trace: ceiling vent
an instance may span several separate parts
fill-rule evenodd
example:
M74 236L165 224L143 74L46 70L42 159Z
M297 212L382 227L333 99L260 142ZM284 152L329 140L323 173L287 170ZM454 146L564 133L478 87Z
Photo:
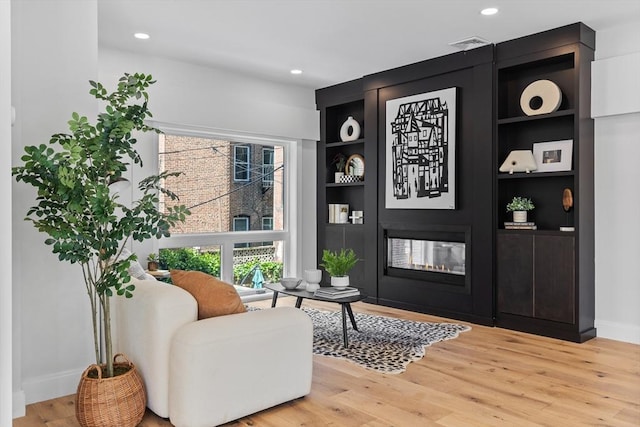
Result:
M490 44L490 42L477 36L473 36L456 42L450 43L448 44L451 46L459 49L464 51L472 49Z

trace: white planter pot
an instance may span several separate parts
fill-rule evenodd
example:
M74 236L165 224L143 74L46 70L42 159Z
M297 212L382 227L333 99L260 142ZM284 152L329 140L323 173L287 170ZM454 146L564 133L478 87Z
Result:
M524 223L522 222L527 222L527 211L513 211L513 221L515 222Z
M331 286L338 288L342 288L350 286L349 285L349 276L332 276L331 279Z
M344 172L335 172L334 177L334 182L336 183L340 183L342 177L345 175Z

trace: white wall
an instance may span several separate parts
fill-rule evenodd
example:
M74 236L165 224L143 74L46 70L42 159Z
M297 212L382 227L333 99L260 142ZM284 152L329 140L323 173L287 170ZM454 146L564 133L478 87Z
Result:
M315 105L315 94L312 90L245 77L240 74L156 57L131 54L101 47L99 52L100 80L106 84L113 84L124 72L152 74L157 83L151 87L149 107L153 114L153 119L159 122L191 126L201 126L234 132L300 139L317 140L319 136L319 118Z
M0 178L0 199L4 201L5 207L11 207L11 178L9 172L11 164L11 37L11 4L7 1L0 1L0 77L0 130L0 170L4 171ZM3 239L0 245L0 271L2 271L2 278L0 282L0 350L0 403L0 426L11 426L12 412L12 354L11 350L12 328L11 247L11 239ZM11 221L5 217L0 223L0 235L7 236L11 234ZM9 58L8 62L3 58Z
M640 73L636 56L640 51L640 21L626 25L597 31L596 60L593 65L592 94L592 111L595 121L595 194L596 326L598 336L640 344L640 223L637 217L640 212L640 192L637 187L640 180L640 120L638 80ZM628 65L613 68L608 66L615 63ZM628 67L637 67L630 71Z
M81 372L92 362L93 351L89 304L79 268L59 261L43 243L46 236L34 229L33 225L23 220L28 209L35 202L35 192L28 184L12 182L13 257L12 266L14 329L13 392L16 402L14 416L24 410L24 404L75 392ZM48 144L51 134L68 131L66 123L74 111L93 117L97 111L97 104L88 93L90 87L87 80L97 78L97 2L93 0L79 2L71 0L51 2L46 0L12 1L12 102L16 108L17 119L12 131L11 163L17 166L25 145Z

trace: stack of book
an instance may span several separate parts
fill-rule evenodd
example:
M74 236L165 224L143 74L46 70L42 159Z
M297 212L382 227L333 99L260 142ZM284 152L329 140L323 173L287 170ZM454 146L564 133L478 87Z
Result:
M331 299L336 299L360 295L359 289L351 287L340 288L330 287L322 287L314 292L314 296L319 297Z
M349 204L328 204L329 211L328 216L328 223L348 223L349 213Z
M534 222L506 222L504 223L505 229L510 229L529 230L537 230L537 227Z

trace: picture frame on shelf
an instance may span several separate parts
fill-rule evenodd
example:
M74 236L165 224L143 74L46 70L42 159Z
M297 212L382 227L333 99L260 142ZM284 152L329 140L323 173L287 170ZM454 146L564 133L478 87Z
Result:
M566 171L572 170L572 158L573 140L557 140L559 141L554 141L535 143L533 145L533 152L537 167L535 173L549 172Z

